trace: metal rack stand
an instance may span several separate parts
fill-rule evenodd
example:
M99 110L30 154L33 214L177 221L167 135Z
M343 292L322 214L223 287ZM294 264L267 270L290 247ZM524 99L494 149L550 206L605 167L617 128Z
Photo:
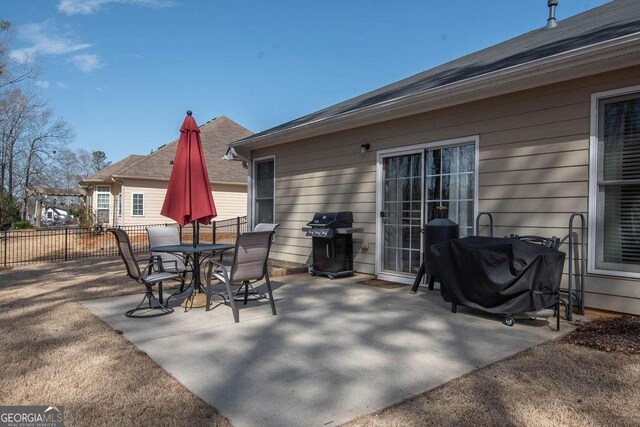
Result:
M584 315L585 307L584 289L586 266L586 223L584 214L579 212L571 214L568 225L569 232L565 237L561 239L557 248L567 241L568 247L568 285L567 289L560 289L560 293L567 295L566 301L560 300L565 307L567 321L571 321L573 312L574 302L578 305L578 315ZM490 237L494 237L494 224L493 215L489 212L480 212L476 217L475 224L477 236L479 234L480 218L486 215L489 219L489 229ZM576 254L575 248L576 242L575 222L576 218L580 218L580 253ZM578 271L574 271L575 264L578 264Z
M475 225L476 235L479 235L479 226L480 219L482 216L486 216L489 218L490 224L489 222L490 232L490 237L494 237L494 223L492 214L488 212L479 212L477 216L475 221Z
M561 289L561 293L567 294L567 301L562 303L566 305L567 320L572 320L573 308L574 299L578 305L578 315L584 315L584 287L586 259L586 244L585 237L586 233L585 218L583 213L574 213L570 216L569 223L569 233L560 242L560 244L567 242L568 246L568 286L567 290ZM574 247L576 243L575 241L574 224L576 218L580 218L580 253L578 258L575 253ZM574 264L579 261L579 271L573 272Z

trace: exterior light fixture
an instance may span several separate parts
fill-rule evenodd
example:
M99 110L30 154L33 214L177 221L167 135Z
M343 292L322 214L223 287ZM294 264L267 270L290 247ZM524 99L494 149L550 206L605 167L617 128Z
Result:
M370 144L368 143L366 143L361 145L361 153L366 153L370 148Z

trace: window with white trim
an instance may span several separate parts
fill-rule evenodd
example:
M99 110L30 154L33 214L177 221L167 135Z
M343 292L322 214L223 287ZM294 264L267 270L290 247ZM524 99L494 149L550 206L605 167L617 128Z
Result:
M109 223L110 202L111 196L111 187L107 185L97 185L96 188L96 205L97 221L100 223Z
M132 216L144 216L144 194L142 193L132 193Z
M592 147L596 156L596 163L591 175L592 200L591 223L591 235L594 248L591 252L593 259L590 267L600 271L618 272L635 275L640 273L640 92L616 96L596 98L597 106L595 121L597 128ZM593 233L595 227L595 237Z
M258 160L254 161L254 224L265 223L275 223L275 158L268 158L268 159Z

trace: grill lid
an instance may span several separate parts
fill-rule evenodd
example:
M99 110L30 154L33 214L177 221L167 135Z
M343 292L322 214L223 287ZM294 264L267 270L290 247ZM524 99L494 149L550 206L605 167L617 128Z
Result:
M315 214L311 222L307 223L307 226L314 227L339 228L350 227L353 225L353 215L351 211L344 211L340 212L329 213L325 212L319 212Z

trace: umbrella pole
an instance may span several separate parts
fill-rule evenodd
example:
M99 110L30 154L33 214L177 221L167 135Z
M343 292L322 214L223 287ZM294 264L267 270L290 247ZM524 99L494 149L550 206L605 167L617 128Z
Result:
M194 251L194 267L195 281L194 286L196 294L198 293L202 293L201 289L200 268L199 252ZM198 233L199 235L199 225L198 221L194 221L193 223L193 238L192 236L193 247L196 248L199 238Z

